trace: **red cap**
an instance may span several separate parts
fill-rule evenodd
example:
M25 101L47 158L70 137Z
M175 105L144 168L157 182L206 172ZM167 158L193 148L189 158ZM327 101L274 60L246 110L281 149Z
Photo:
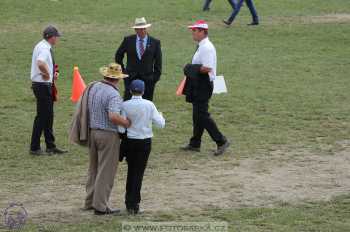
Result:
M187 27L191 29L196 29L196 28L208 30L208 25L206 21L204 20L198 20L192 25L191 25Z

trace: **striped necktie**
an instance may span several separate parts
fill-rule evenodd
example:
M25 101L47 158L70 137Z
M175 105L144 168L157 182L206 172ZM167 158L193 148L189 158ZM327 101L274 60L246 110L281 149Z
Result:
M141 59L145 51L144 44L144 43L143 39L139 39L139 47L140 57Z

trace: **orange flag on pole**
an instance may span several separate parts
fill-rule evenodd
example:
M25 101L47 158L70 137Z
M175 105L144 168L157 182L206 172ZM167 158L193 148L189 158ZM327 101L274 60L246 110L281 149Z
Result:
M71 101L75 103L78 102L84 91L86 87L86 85L80 74L79 69L76 65L74 68L73 75L72 93L71 97Z

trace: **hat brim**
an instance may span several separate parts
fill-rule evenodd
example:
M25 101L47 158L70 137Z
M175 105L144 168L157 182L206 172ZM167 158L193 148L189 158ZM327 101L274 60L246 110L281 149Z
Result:
M128 77L130 75L124 74L118 75L118 76L110 74L109 72L108 74L108 67L101 67L100 70L100 74L104 77L110 78L113 79L123 79Z
M148 28L152 26L152 24L147 24L143 25L136 25L131 28L135 29L143 29Z
M188 26L188 29L193 30L193 29L197 29L208 30L208 28L207 27L203 27L191 25L192 26Z

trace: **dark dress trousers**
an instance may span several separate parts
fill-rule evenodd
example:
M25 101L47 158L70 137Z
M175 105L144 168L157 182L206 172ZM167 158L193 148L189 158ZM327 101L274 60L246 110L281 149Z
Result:
M137 35L132 35L124 38L124 39L117 51L116 50L115 59L116 63L120 64L125 72L130 76L124 80L125 88L124 100L128 100L131 99L130 89L129 87L132 81L136 79L142 79L145 83L145 91L143 97L148 100L153 100L153 96L156 83L160 80L162 69L162 56L161 45L160 41L148 35L147 45L146 46L145 51L140 61L138 57L136 43ZM123 60L126 53L127 57L127 62L125 67Z
M186 77L186 83L184 89L184 93L186 96L186 101L192 103L193 109L193 136L190 140L190 146L198 148L201 146L201 139L205 129L207 130L211 138L215 141L218 146L225 145L226 139L223 135L219 130L215 122L211 117L209 111L209 101L212 95L213 91L213 82L211 82L208 74L204 74L200 73L200 69L202 65L194 64L187 64L184 69L184 73Z
M34 120L31 141L31 148L30 146L31 151L35 151L41 149L40 144L40 138L43 131L44 133L45 141L47 149L51 149L56 147L55 142L55 138L53 132L53 125L54 115L53 106L52 87L52 83L45 83L33 82L32 85L33 92L35 96L36 100L37 111L36 112L36 116Z
M152 146L152 138L144 139L134 139L126 138L127 147L125 151L126 153L126 159L128 167L128 171L126 184L125 203L127 209L139 209L139 204L141 200L141 191L143 178Z

